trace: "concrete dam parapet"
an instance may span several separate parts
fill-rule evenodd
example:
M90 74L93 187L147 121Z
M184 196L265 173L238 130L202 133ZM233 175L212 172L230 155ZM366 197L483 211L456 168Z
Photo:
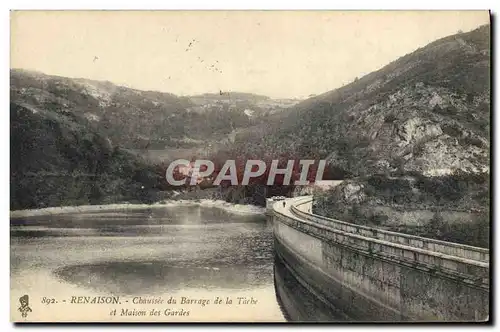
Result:
M275 241L275 274L277 294L290 320L379 321L409 321L454 322L484 321L489 319L489 249L480 248L383 230L344 222L312 214L312 196L302 196L272 203L268 210L273 226ZM293 296L297 293L307 294L308 301L301 301ZM310 301L319 302L318 310L310 310ZM292 278L300 290L287 286Z

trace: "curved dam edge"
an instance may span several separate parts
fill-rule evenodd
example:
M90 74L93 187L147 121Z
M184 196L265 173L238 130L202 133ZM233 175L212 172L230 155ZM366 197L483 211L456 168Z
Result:
M274 203L270 217L273 222L276 261L275 278L280 285L287 278L293 278L323 310L309 311L307 303L293 298L298 296L294 290L281 285L277 289L277 296L283 299L283 306L291 321L377 321L394 322L403 321L438 322L480 322L489 320L489 263L483 260L490 255L488 249L466 246L410 236L411 241L404 244L400 243L408 235L391 232L390 236L396 243L381 239L379 234L366 230L362 236L356 225L338 221L338 225L330 222L328 218L311 214L312 196L304 196ZM294 212L299 204L301 213ZM319 217L322 223L314 221ZM422 249L422 242L428 248ZM437 248L438 252L429 249ZM458 256L450 255L457 252ZM418 241L413 247L413 241Z

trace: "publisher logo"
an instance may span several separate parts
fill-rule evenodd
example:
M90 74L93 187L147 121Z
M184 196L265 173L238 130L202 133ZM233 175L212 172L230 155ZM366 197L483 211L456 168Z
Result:
M29 306L29 296L27 295L25 295L19 298L19 299L21 306L17 309L20 311L23 318L26 318L29 312L32 312L32 310Z

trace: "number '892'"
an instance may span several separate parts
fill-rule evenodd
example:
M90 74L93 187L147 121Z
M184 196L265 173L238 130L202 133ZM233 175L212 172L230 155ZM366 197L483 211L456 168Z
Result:
M45 305L54 304L56 303L56 300L53 298L51 298L43 297L41 302L43 303L41 304L47 304Z

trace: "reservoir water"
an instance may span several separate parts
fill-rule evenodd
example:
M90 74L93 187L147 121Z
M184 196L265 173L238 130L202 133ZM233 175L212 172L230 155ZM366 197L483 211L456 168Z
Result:
M11 316L18 321L19 297L29 295L31 310L28 320L103 321L255 321L277 322L285 320L277 300L273 280L273 264L274 260L272 228L263 215L234 213L219 208L195 205L171 207L61 214L11 219ZM88 304L96 297L107 298L117 296L120 303ZM133 315L141 310L152 317ZM180 314L166 315L166 311ZM153 314L154 309L162 312Z

